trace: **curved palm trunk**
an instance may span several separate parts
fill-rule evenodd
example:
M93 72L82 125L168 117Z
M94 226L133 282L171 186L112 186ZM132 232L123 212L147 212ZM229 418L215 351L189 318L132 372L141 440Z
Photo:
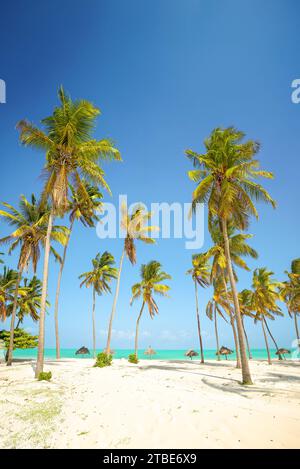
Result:
M21 322L21 319L19 318L16 326L15 329L18 329Z
M250 372L248 360L246 350L241 316L239 306L238 296L232 267L227 228L226 220L222 219L221 221L222 225L222 230L224 239L225 253L227 264L227 266L232 292L236 318L238 335L241 361L242 373L242 383L246 385L252 384L252 380Z
M96 334L95 317L95 299L96 301L95 294L95 288L93 288L93 300L92 315L93 333L93 356L95 359L96 355Z
M108 355L110 352L110 347L112 330L113 320L115 315L117 302L118 297L119 293L120 281L121 274L124 256L125 254L125 250L124 248L121 256L118 274L116 289L110 318L108 332L107 343L105 351Z
M201 359L201 363L204 363L204 356L202 339L201 330L200 320L198 302L198 295L197 282L198 281L194 280L195 286L195 291L196 309L197 320L198 332L200 348Z
M46 302L47 298L48 276L49 265L50 245L51 234L53 222L53 211L51 210L49 217L47 232L45 243L44 263L43 272L43 279L41 301L40 313L39 322L39 334L38 351L36 369L35 373L35 377L38 378L39 374L43 371L44 359L44 353L45 331L45 322Z
M300 339L299 334L299 332L297 320L297 314L298 313L294 312L294 321L296 333L297 339L299 344Z
M268 332L275 346L277 353L279 349L275 339L271 332L270 328L269 327L265 318L264 317L264 322ZM279 360L283 360L283 359L281 354L278 354L278 358Z
M145 303L145 301L144 300L139 314L139 315L137 319L136 326L135 344L135 356L137 360L138 358L138 334L139 322L141 318L143 311Z
M219 346L219 340L218 333L217 322L216 305L214 305L214 316L215 332L216 337L217 351L217 360L220 361Z
M236 368L240 369L241 367L241 362L240 358L239 345L236 331L235 324L235 320L232 312L230 308L229 310L230 318L230 323L232 328L235 346L236 352L236 357L237 361L236 364ZM224 284L225 292L228 304L229 306L229 299L227 287L227 283L225 277L226 276L223 276L223 280Z
M65 263L66 255L74 222L74 220L73 220L70 225L69 231L70 230L67 241L66 245L64 247L63 255L62 260L59 271L56 291L55 304L54 316L55 318L55 327L56 347L56 359L60 359L60 342L59 335L58 314L59 299L61 283L62 275Z
M13 307L12 311L10 327L10 337L9 348L8 348L6 356L7 360L7 366L11 366L12 364L13 355L14 333L15 327L14 329L15 322L17 305L18 295L19 286L21 281L23 269L19 269L14 295Z
M264 325L264 321L262 318L261 322L264 336L266 347L268 359L269 366L270 365L272 364L269 348L268 344L267 337Z
M244 320L242 316L242 323L245 337L247 346L248 353L249 359L250 359L254 358L252 356L251 349L249 345L248 337L246 331L245 325L244 324Z

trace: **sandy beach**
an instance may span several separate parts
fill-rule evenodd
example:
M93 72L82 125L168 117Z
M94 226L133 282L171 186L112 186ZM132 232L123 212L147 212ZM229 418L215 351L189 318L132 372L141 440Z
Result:
M250 362L255 384L246 388L239 384L240 370L236 370L232 362L210 362L201 366L198 361L177 361L141 360L138 366L129 364L125 359L115 360L111 367L101 369L92 367L94 361L89 359L69 359L58 362L47 361L45 371L52 370L53 378L50 383L34 381L33 370L34 362L24 361L15 364L10 368L0 364L1 405L0 410L0 448L255 448L299 448L300 414L300 363L288 361L276 362L271 366L264 362Z

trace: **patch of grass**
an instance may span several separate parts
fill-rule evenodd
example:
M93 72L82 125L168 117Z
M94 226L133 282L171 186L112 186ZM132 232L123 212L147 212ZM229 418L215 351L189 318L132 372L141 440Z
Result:
M107 354L104 352L102 352L97 355L95 365L94 363L94 367L98 367L103 368L101 367L111 366L112 362L112 356L111 354Z
M40 423L44 422L47 423L47 421L51 420L59 414L61 410L61 403L57 400L47 401L49 402L39 403L35 403L34 406L26 408L20 413L16 416L21 420L25 421L29 421L32 423Z
M50 381L52 377L52 375L51 371L47 372L40 372L38 378L39 381Z
M138 364L139 361L136 355L134 354L130 354L128 357L128 362L134 364Z
M42 403L32 401L23 405L14 415L14 418L20 422L24 422L24 429L20 431L10 434L5 441L5 447L10 448L44 448L49 447L49 437L55 429L55 418L60 414L62 405L59 393L52 393L35 390L34 389L32 395L36 396L51 397Z

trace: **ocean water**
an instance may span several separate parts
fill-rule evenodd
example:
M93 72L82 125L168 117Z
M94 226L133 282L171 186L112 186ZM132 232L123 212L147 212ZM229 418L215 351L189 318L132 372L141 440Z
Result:
M160 349L156 350L156 355L150 357L144 354L144 349L139 351L139 358L142 359L181 360L186 360L185 354L186 350L180 350L178 349L174 350ZM76 348L69 348L67 349L61 349L61 358L75 358L79 359L92 358L92 351L90 348L91 355L83 356L79 355L75 356ZM14 358L36 358L37 354L37 349L20 350L18 349L14 351ZM267 353L265 349L253 349L252 352L253 359L260 360L267 360ZM130 353L134 353L132 349L116 349L114 352L114 358L127 358ZM45 348L45 359L55 359L56 353L54 348ZM210 360L216 360L216 350L205 350L204 355L205 359ZM278 358L275 354L276 350L272 349L270 350L272 358ZM228 356L228 360L235 360L236 358L235 352L234 354ZM199 359L199 357L194 357L193 360ZM220 360L225 360L224 355ZM101 352L100 348L97 353ZM199 349L195 351L199 353Z

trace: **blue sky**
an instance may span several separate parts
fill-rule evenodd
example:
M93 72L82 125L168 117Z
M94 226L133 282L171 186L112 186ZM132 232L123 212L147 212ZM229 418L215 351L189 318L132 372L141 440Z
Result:
M62 83L73 98L86 98L99 106L102 112L96 131L97 138L112 137L123 154L123 163L105 163L104 168L116 202L119 194L127 194L129 202L190 202L193 185L185 175L190 167L184 155L185 148L203 150L203 140L215 126L234 125L262 143L260 158L263 168L274 171L276 179L265 184L279 204L276 212L268 207L259 207L260 221L251 223L250 232L256 235L251 243L260 253L259 261L250 262L251 267L268 266L281 280L293 257L299 257L299 205L300 106L291 102L291 81L300 77L299 60L300 4L295 0L205 0L90 0L83 2L77 0L19 1L2 5L0 24L0 76L7 84L7 103L0 106L0 147L1 169L0 199L16 205L19 194L39 193L42 186L40 175L45 155L20 146L15 126L18 119L27 118L36 123L49 114L56 102L57 87ZM139 305L129 306L130 286L138 280L140 264L156 258L173 277L170 299L159 299L160 313L152 322L146 313L142 320L140 345L158 348L197 347L194 295L193 285L186 275L192 252L185 249L183 240L159 240L156 246L138 246L138 265L132 268L126 260L121 283L121 289L114 328L113 347L130 347ZM122 240L98 240L95 230L77 226L73 233L64 274L60 313L61 342L64 347L91 346L91 290L79 289L78 274L89 269L91 259L99 251L110 250L118 262L122 246ZM98 347L103 347L113 296L105 296L97 300ZM294 337L293 322L287 316L271 325L280 345L290 346ZM212 323L202 313L205 348L215 347ZM247 322L251 344L255 347L263 346L262 329ZM46 346L54 346L53 307L46 322ZM49 288L50 300L53 304L58 266L53 263L50 269ZM221 326L221 343L233 346L231 328L225 324ZM251 280L251 273L240 272L239 289L249 287ZM211 294L211 289L199 291L201 314ZM8 233L8 227L1 222L0 237ZM5 259L15 268L16 256ZM211 245L206 231L204 251ZM25 326L36 329L29 320Z

